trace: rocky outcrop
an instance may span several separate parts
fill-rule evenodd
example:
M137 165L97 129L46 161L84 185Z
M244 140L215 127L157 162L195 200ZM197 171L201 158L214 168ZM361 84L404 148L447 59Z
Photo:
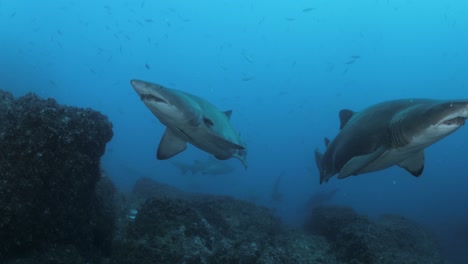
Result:
M112 226L112 220L102 211L109 207L108 199L112 199L113 187L112 183L106 180L99 182L101 176L100 159L104 153L106 144L113 137L112 126L107 117L93 110L60 105L52 99L43 100L31 93L17 99L7 92L0 91L0 239L0 260L20 256L26 256L39 252L57 252L52 248L65 248L73 247L67 253L77 252L87 260L101 254L110 254L110 242L108 226ZM96 191L96 185L102 190L103 195Z
M136 185L133 196L145 200L142 205L134 221L129 221L125 239L116 242L111 262L119 264L130 263L336 263L334 256L326 253L329 249L328 244L323 238L312 236L305 236L288 228L266 208L256 206L250 203L223 196L200 195L183 192L169 186L146 179L142 179Z
M340 260L346 263L364 264L379 263L385 264L404 263L444 263L438 243L430 232L408 219L397 215L382 215L379 220L375 221L370 220L366 216L358 214L352 209L348 207L332 206L326 207L322 206L315 208L305 227L309 233L325 237L331 246L333 254Z

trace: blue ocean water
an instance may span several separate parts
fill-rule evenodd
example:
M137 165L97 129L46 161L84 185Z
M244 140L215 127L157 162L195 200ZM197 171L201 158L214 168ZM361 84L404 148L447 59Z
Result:
M227 195L245 199L253 199L259 204L277 207L277 212L288 222L296 224L304 213L304 204L312 194L339 189L331 202L350 206L372 217L385 213L396 213L415 220L429 227L437 233L451 256L461 254L459 248L467 248L468 223L467 160L468 152L467 127L426 149L425 172L418 179L397 167L341 180L333 179L321 186L314 160L314 148L324 150L323 137L333 138L339 130L338 111L345 108L357 111L377 102L399 98L420 97L439 99L467 98L468 80L466 65L468 58L468 2L459 0L433 1L410 0L234 1L223 0L177 1L52 1L0 0L0 63L0 87L20 96L28 92L56 99L59 103L96 109L107 115L113 123L115 136L108 146L103 161L103 166L121 190L130 191L136 179L145 176L187 190ZM128 82L135 77L201 96L224 110L233 110L231 121L248 146L248 170L236 160L225 161L236 168L235 172L221 176L183 175L169 162L156 160L156 150L165 128L143 104ZM187 163L209 156L192 146L173 159ZM285 200L272 206L270 197L275 180L282 175L280 188Z

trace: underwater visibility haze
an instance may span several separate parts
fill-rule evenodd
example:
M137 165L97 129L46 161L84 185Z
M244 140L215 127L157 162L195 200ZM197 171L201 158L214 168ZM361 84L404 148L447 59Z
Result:
M310 199L340 206L348 206L372 219L384 214L395 214L412 220L434 232L440 243L447 263L468 263L468 206L468 128L461 126L459 130L424 149L424 170L418 178L396 166L343 179L331 178L316 166L316 149L323 153L325 136L332 141L340 131L340 111L344 109L358 112L378 103L399 99L424 98L439 100L468 100L468 2L460 0L437 1L433 0L306 0L284 1L224 0L174 1L142 0L51 1L0 0L1 50L0 88L19 98L31 91L42 98L53 98L60 104L93 109L107 116L112 124L113 135L101 160L102 167L120 192L130 192L138 179L145 177L189 192L229 196L273 209L275 214L291 226L299 226L309 213ZM208 111L219 119L201 118L211 134L208 141L205 131L180 132L171 139L184 137L190 144L162 153L157 150L168 124L152 113L130 82L135 78L200 97L214 107ZM197 136L207 140L197 146L193 145ZM222 129L216 126L223 121ZM211 137L214 128L218 133Z

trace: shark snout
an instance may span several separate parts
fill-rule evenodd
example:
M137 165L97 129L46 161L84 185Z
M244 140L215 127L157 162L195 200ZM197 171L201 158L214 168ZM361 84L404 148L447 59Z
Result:
M139 80L134 79L133 78L130 82L133 87L141 86L144 82Z
M149 83L142 81L134 79L130 81L131 84L134 89L140 97L144 94L148 94L149 92L148 93L149 87L148 89Z
M468 102L464 101L462 102L453 102L447 103L443 106L445 106L445 110L441 112L443 112L441 120L439 121L439 125L450 126L461 126L465 124L465 121L468 117Z
M162 87L161 86L150 83L143 81L134 79L130 81L130 82L134 89L140 97L142 101L154 101L158 103L163 103L167 104L168 102L167 101L161 94Z

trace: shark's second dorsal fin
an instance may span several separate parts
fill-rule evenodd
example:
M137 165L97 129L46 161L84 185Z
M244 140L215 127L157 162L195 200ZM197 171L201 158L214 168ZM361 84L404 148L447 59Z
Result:
M345 126L355 113L354 111L346 109L344 109L339 112L340 126L340 130Z
M325 147L326 145L327 149L330 142L330 138L329 140L326 136L324 139Z
M224 113L229 120L232 114L232 110L227 110L229 111L225 111Z

